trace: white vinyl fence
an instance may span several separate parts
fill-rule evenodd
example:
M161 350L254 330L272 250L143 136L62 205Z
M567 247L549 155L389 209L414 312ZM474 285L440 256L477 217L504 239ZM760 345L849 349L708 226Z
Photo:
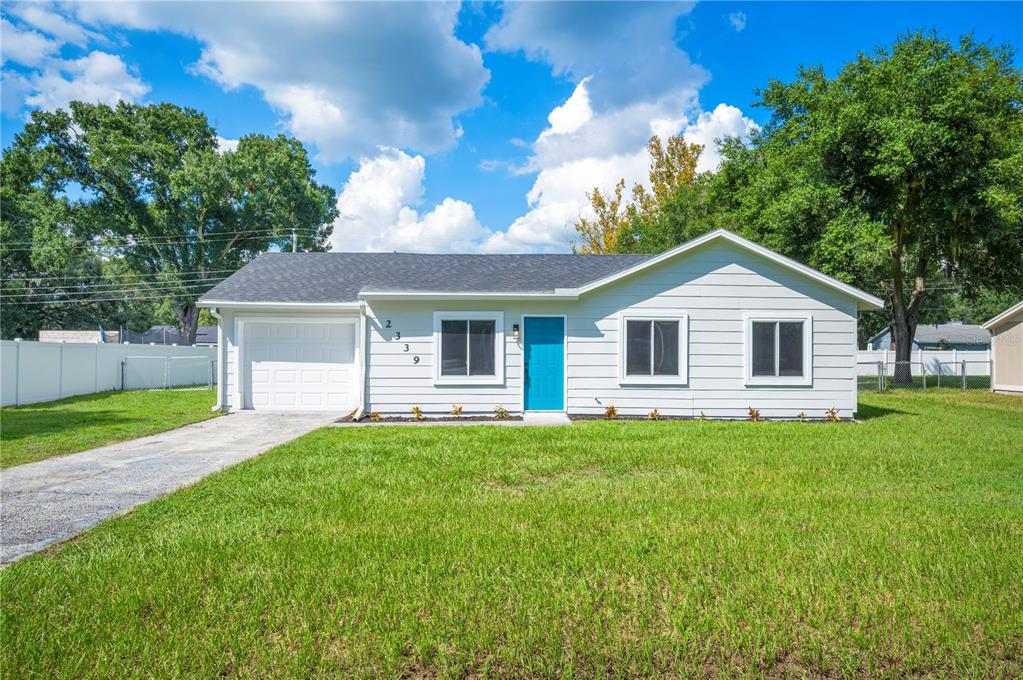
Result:
M960 375L963 362L966 362L966 374L970 376L990 376L991 370L990 350L914 350L911 356L912 375L917 376ZM857 354L857 366L859 375L876 375L878 362L887 366L895 363L895 352L891 350L859 350Z
M210 385L215 379L216 347L21 341L0 340L0 389L3 406L39 403L76 395L122 389L149 389L195 385Z

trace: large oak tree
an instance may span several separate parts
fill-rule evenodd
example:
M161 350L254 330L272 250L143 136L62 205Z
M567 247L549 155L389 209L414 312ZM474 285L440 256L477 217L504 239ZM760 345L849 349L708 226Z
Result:
M198 295L225 275L268 249L290 249L313 250L325 250L336 213L334 190L317 182L303 145L292 137L252 135L241 138L235 150L219 150L216 133L202 113L170 104L109 106L72 102L68 111L35 112L4 157L23 159L17 166L34 174L20 185L65 210L64 220L31 224L33 255L57 244L82 246L101 259L107 281L123 281L126 287L147 285L173 307L183 334L194 343L199 311L195 305Z

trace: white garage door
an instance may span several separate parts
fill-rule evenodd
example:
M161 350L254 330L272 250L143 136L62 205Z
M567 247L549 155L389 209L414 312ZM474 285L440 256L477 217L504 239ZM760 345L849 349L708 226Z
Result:
M357 373L355 367L355 322L315 322L297 320L282 322L246 322L243 337L248 389L246 408L270 410L321 410L340 411L354 409L357 401Z

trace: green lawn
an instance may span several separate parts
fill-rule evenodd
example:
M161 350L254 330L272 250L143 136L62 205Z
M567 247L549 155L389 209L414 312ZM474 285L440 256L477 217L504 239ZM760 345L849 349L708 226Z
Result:
M110 392L78 396L57 401L0 409L0 467L18 465L156 433L213 417L214 393L206 390L155 390L149 391Z
M320 430L94 529L84 537L0 571L0 674L5 677L226 676L261 677L665 676L800 677L1020 677L1023 664L1023 399L978 392L933 391L862 395L862 424L711 422L585 422L562 428L373 428Z

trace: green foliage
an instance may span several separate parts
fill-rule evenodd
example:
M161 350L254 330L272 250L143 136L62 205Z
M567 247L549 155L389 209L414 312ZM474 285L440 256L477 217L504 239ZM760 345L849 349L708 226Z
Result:
M224 276L270 248L290 249L292 229L296 229L301 250L324 250L336 212L334 190L316 183L304 146L292 137L252 135L241 138L237 150L219 153L214 130L202 113L170 104L109 106L72 102L69 111L36 111L4 156L4 198L12 197L16 208L10 218L5 205L3 228L32 243L30 272L50 271L79 272L83 262L101 260L104 280L132 290L154 290L150 297L167 301L183 331L192 335L198 323L197 296Z
M502 405L495 406L495 419L500 420L505 420L510 418L510 414L508 410Z
M216 395L208 390L182 389L98 393L73 397L62 400L0 409L0 467L18 465L153 434L220 415L212 410Z

